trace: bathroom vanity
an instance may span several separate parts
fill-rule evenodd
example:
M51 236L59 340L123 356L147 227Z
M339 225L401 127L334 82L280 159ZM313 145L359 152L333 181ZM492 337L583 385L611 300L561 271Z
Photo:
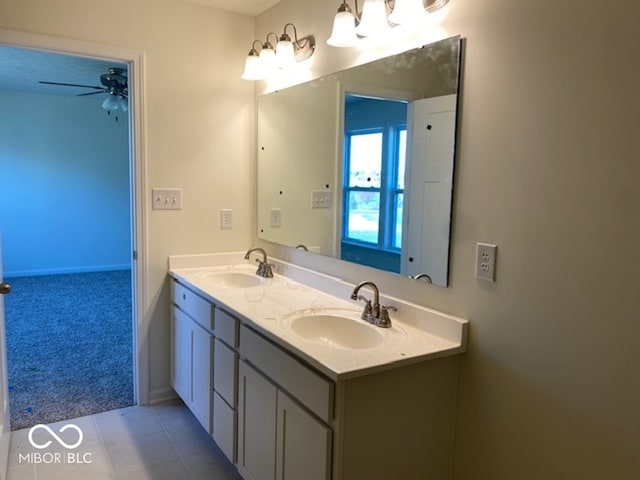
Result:
M274 279L255 276L256 267L239 253L170 257L172 308L172 386L245 479L274 479L371 480L398 477L405 479L450 479L457 380L457 356L465 350L468 321L382 295L380 303L396 308L390 328L379 328L360 319L364 303L348 300L354 286L341 280L274 260ZM371 292L362 289L361 294L371 299Z

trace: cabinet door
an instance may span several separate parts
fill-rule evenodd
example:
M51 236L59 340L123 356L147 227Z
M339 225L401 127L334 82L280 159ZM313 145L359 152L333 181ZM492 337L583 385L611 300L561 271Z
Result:
M276 480L296 479L315 480L329 480L331 470L331 433L330 429L298 405L282 392L277 391L277 434L276 457Z
M238 469L244 479L261 480L273 480L275 475L276 414L277 404L277 388L251 367L243 361L239 361L239 371L238 438Z
M172 386L176 392L188 405L191 401L190 383L192 339L191 335L191 325L192 321L186 315L176 308L172 308L172 313L172 382Z
M212 364L214 345L214 340L212 335L199 325L194 322L191 323L192 333L192 364L191 387L192 402L191 409L194 414L209 434L212 433L211 418L213 386L212 375L213 371Z

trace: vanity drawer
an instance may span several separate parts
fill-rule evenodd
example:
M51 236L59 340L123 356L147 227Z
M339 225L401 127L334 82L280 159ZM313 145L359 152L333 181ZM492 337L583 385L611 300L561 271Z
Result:
M247 360L324 421L330 422L333 415L333 403L334 387L333 383L304 365L298 360L247 327L241 324L239 350L241 356Z
M216 393L213 394L213 436L215 441L227 458L234 464L236 460L236 451L237 443L236 438L237 412L232 408Z
M236 387L237 369L237 354L222 342L216 338L214 353L214 389L220 396L224 398L226 402L235 407L237 404L237 391Z
M215 316L215 327L214 332L217 337L233 348L236 348L238 344L238 326L239 322L236 318L225 311L220 309L216 309Z
M175 281L172 281L172 299L175 304L205 328L212 331L214 327L213 305L209 302L192 291Z

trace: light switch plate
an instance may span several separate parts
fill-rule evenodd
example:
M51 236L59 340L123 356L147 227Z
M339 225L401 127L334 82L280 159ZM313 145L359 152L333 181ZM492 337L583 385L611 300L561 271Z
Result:
M282 214L281 209L277 208L272 208L270 211L270 227L275 228L277 228L281 227Z
M233 223L232 210L230 209L221 209L220 212L220 228L223 229L232 229L233 227Z
M311 209L324 208L331 208L331 191L327 190L319 190L311 192Z
M181 188L154 188L152 191L152 209L157 210L180 210L182 205L181 200Z

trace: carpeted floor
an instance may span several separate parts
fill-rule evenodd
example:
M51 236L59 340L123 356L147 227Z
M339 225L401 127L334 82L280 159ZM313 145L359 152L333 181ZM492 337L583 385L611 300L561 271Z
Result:
M41 423L49 423L133 405L133 393L131 270L118 271L7 278L12 287L11 294L4 297L5 307L9 393L12 431Z

